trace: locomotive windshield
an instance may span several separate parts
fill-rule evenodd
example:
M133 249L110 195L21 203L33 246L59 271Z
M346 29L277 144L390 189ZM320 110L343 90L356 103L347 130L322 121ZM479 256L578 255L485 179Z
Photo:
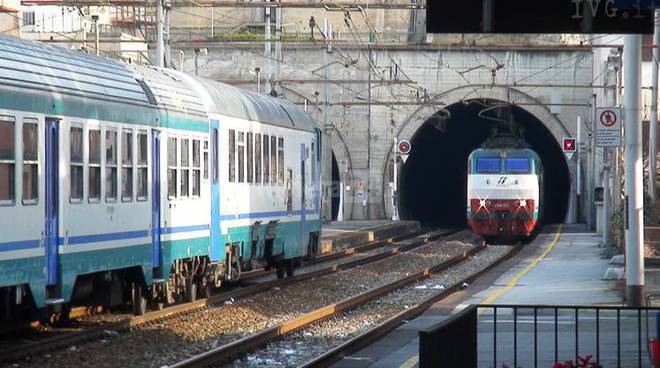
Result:
M476 172L480 174L485 174L500 173L500 157L478 157L476 161Z
M505 169L506 173L515 174L525 174L530 172L530 160L527 158L507 158L505 162Z

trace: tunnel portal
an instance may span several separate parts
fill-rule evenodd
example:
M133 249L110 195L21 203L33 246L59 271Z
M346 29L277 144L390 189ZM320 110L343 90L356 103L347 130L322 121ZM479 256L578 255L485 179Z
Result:
M399 212L402 219L417 220L425 226L453 227L466 225L467 159L471 151L479 147L490 135L492 126L497 122L479 117L479 112L494 101L483 101L460 102L447 107L451 114L450 119L442 120L432 117L421 126L411 139L412 149L410 156L401 169L400 184L400 201ZM570 192L570 173L561 148L547 127L538 119L526 110L514 105L510 110L514 120L523 127L525 140L540 156L545 169L545 210L543 222L548 223L559 223L564 221L567 212Z

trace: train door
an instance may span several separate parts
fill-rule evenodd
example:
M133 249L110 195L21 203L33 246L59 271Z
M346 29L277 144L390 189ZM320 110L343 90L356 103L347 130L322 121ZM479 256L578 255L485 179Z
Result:
M221 246L220 208L219 168L219 120L211 120L211 194L211 222L210 226L211 236L211 257L213 261L215 261L223 259L224 251L224 246Z
M59 121L52 119L46 119L45 129L46 131L45 138L45 186L45 222L44 237L46 282L46 286L52 287L57 286L59 279L58 238L59 186ZM54 297L54 295L50 295L46 297Z
M160 276L160 270L156 271L161 267L161 187L160 164L160 132L156 130L152 130L151 138L152 154L151 156L152 160L152 170L151 174L152 184L152 260L152 266L154 269L154 274Z
M300 211L301 215L300 238L300 243L304 251L308 248L306 248L307 241L306 236L306 189L306 165L307 153L305 144L304 143L300 145L300 158L301 156L300 164L301 186L301 198Z

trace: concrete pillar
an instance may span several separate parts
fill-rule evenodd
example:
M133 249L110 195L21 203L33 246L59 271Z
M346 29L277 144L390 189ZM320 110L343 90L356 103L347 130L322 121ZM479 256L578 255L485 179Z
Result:
M652 203L654 203L656 198L656 167L657 127L658 81L659 67L658 63L660 60L660 24L657 23L660 19L660 10L655 10L655 30L653 40L654 49L653 47L652 74L652 92L651 111L649 131L649 146L648 175L649 179L648 186L648 194L650 197Z
M644 299L644 281L643 222L643 191L642 152L641 98L641 35L626 35L624 39L624 79L625 93L624 97L625 115L625 129L626 155L625 173L626 177L625 186L626 197L625 204L625 212L626 222L625 226L626 240L626 277L627 303L631 306L642 306Z

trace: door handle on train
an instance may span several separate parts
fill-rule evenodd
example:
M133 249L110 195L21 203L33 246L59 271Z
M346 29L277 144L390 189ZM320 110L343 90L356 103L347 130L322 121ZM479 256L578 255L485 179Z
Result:
M45 236L45 232L42 230L40 235L39 248L44 247Z

